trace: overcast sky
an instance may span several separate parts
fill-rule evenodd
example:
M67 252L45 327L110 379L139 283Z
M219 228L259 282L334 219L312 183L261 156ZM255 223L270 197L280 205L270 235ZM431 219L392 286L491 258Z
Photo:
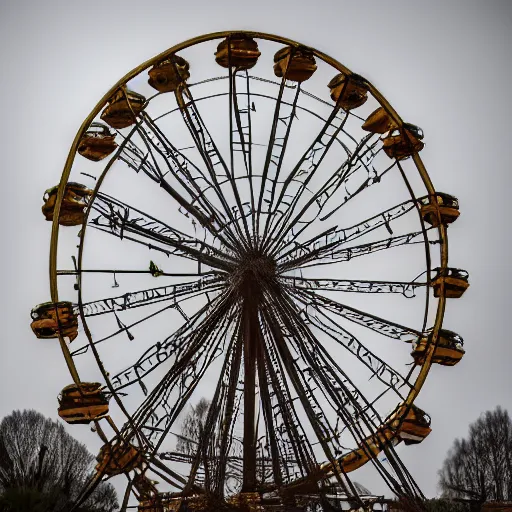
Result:
M80 124L104 93L123 75L142 62L181 41L204 33L232 29L257 30L295 39L335 57L353 71L364 75L387 97L403 118L423 127L427 144L422 156L436 189L456 195L461 203L461 218L450 229L450 264L469 270L471 287L460 301L449 301L444 326L463 335L467 354L457 368L434 368L421 395L421 405L432 417L433 432L422 445L399 452L427 496L436 495L437 472L454 438L466 435L468 425L482 412L500 405L512 412L510 360L512 349L507 326L510 313L509 228L510 152L512 25L512 3L507 1L366 2L296 1L224 2L188 1L32 2L3 0L0 4L0 56L2 65L1 94L4 116L0 131L4 184L1 204L3 244L0 357L0 418L15 409L33 408L56 419L56 395L70 380L58 344L36 340L29 327L31 307L49 299L48 264L50 224L45 222L40 211L42 191L58 182L72 140ZM96 452L99 441L85 428L69 430Z

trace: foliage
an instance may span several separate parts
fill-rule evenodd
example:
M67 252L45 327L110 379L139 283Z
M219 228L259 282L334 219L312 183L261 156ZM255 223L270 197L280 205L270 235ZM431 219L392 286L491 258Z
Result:
M0 512L68 512L92 474L94 458L83 445L66 433L64 426L47 418L33 410L15 411L10 415L3 418L0 424ZM101 483L78 512L113 512L118 506L116 494L112 484Z
M488 411L469 427L469 435L467 439L456 439L439 473L440 477L440 485L446 497L466 498L482 502L494 500L501 501L512 500L512 420L507 411L502 409L498 406L495 411Z

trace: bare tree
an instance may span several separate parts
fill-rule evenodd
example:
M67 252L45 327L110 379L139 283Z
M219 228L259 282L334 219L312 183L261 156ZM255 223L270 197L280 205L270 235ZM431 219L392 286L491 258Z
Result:
M69 510L92 475L94 464L94 458L83 445L66 433L63 425L46 418L35 410L26 410L22 412L16 410L10 415L3 418L0 424L0 511L63 512ZM102 483L81 507L80 512L113 512L118 506L116 494L113 485Z
M497 501L512 500L512 420L507 411L502 409L498 406L495 411L488 411L469 427L469 435L467 439L456 439L439 473L440 479L440 486L446 496L452 498L462 498L469 499L482 503L489 500Z
M203 476L204 484L207 490L213 485L213 479L218 469L217 463L207 451L207 445L201 442L203 439L211 401L205 398L201 398L197 404L191 407L191 409L184 419L181 428L176 447L176 451L191 456L195 456L199 455ZM228 454L227 471L225 475L225 486L224 491L230 494L240 491L242 483L242 472L241 459L240 455L237 451L233 442L236 439L231 439L228 449ZM236 444L242 444L238 439ZM201 453L197 454L199 449L201 449Z
M192 406L190 411L185 418L182 424L181 430L181 434L178 438L176 449L177 451L188 455L192 455L196 453L198 447L198 443L202 436L208 412L211 402L205 398L201 398L195 407Z

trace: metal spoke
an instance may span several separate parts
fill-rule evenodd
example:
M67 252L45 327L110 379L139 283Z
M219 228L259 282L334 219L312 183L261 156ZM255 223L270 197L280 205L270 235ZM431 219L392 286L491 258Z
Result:
M357 338L348 331L337 324L324 313L317 305L312 305L306 298L303 303L307 307L301 311L301 315L307 323L315 327L344 347L368 368L378 380L394 390L402 399L406 398L400 393L399 389L405 385L409 387L408 392L411 386L406 378L362 344Z
M233 261L233 257L195 238L190 237L149 215L131 206L103 194L99 194L90 207L99 215L89 220L89 224L95 228L112 234L121 239L129 239L148 246L148 248L159 250L169 255L173 254L200 261L219 269L225 270L230 268L229 260ZM136 235L137 238L129 237L128 233Z
M62 269L57 271L57 275L61 276L68 275L79 275L92 273L105 274L148 274L152 275L155 271L147 270L139 270L117 269L84 269L66 270ZM158 273L158 276L169 277L196 277L203 276L220 275L220 272L215 271L188 273L170 273L162 271Z
M274 211L275 217L275 221L274 226L270 234L272 241L270 245L270 251L274 247L279 245L288 231L296 225L304 214L312 205L316 203L315 199L310 199L293 220L289 222L298 203L309 183L313 178L332 145L342 130L348 118L348 113L341 119L338 117L339 109L335 108L332 113L322 131L310 148L292 172L290 176L294 177L300 177L301 184L297 190L288 193L292 199L290 203L283 202L286 206L284 211L278 210L279 201ZM348 152L347 158L345 161L349 166L369 140L371 136L371 134L360 142L352 155ZM301 168L306 162L308 165L307 169ZM333 133L328 132L329 128L335 128ZM283 187L282 195L287 186ZM277 220L279 220L279 227L277 227ZM340 125L335 125L336 121Z
M210 276L201 278L195 281L170 285L128 293L115 297L107 298L83 304L83 312L85 316L90 317L112 312L117 311L123 311L129 309L148 305L165 301L175 301L181 297L193 296L211 291L215 291L219 289L219 285L224 279L216 274Z
M423 231L420 231L367 243L342 249L332 249L328 247L319 250L316 254L312 256L308 254L304 256L299 257L292 262L280 265L279 270L283 272L298 268L304 268L321 265L326 265L341 261L348 261L353 258L375 253L375 252L405 245L419 244L424 244ZM428 241L432 244L439 243L436 241Z
M213 361L220 357L225 348L221 346L226 340L226 336L229 331L230 324L229 315L224 317L215 325L194 338L180 354L176 356L174 362L169 370L160 382L151 392L140 406L133 416L135 424L142 429L146 425L157 428L163 420L165 426L158 442L153 445L153 453L156 453L161 443L188 401L194 390ZM174 388L178 391L179 399L169 407L169 397ZM158 430L152 430L150 434L156 437Z
M268 324L263 322L262 329L265 342L261 347L263 354L267 376L267 381L270 385L269 397L272 403L272 421L275 425L275 436L279 457L281 471L286 475L286 480L289 481L294 477L300 476L304 477L310 475L316 466L316 461L311 443L305 433L293 404L291 393L285 374L283 362L279 355L272 333ZM294 474L290 475L291 469L295 469Z
M186 125L203 160L214 183L218 187L218 177L226 177L231 184L239 213L243 212L243 206L232 175L199 113L189 89L185 89L184 91L176 90L176 97ZM239 225L236 221L234 225L242 243L246 249L250 246L250 236L247 223L244 216L242 216L245 232L245 237ZM226 213L234 221L232 211L234 207L230 207L221 193L220 198Z
M185 314L180 304L185 301L204 294L208 297L208 292L198 292L194 294L189 294L179 300L174 300L173 303L147 315L138 320L127 325L123 324L117 314L115 309L106 312L113 312L116 319L119 329L95 340L91 345L95 346L115 337L123 332L127 334L129 339L132 340L136 338L131 334L130 329L135 326L139 325L160 314L171 309L176 309L188 322L189 318ZM73 356L82 355L88 352L90 345L89 344L75 350L70 354ZM97 316L95 315L86 315L82 310L82 318L84 319L89 316ZM78 304L74 309L80 311L80 307Z
M219 296L213 302L202 307L188 322L167 338L163 342L159 342L144 352L135 364L120 372L111 377L111 381L115 390L120 390L138 382L172 356L178 357L193 340L197 340L197 344L208 335L208 329L219 322L221 318L229 309L229 300L224 296Z
M353 156L345 161L345 162L334 174L309 200L298 215L289 223L287 227L281 230L281 236L277 237L274 245L274 252L276 252L284 242L288 233L296 231L292 236L297 236L310 226L317 219L307 222L301 220L302 216L311 208L317 209L317 218L321 221L325 221L335 213L344 205L370 186L380 183L383 176L396 166L395 162L383 170L379 171L372 166L370 170L366 163L361 163L356 160L359 164L353 169L351 165L353 164ZM337 206L330 212L322 216L321 215L329 199L334 196L336 197ZM335 193L343 187L343 198L339 198ZM350 184L352 191L347 190ZM348 167L344 166L348 163Z
M222 197L222 192L210 178L177 148L172 144L147 113L143 113L144 122L139 125L138 129L149 153L145 155L144 168L148 165L147 158L150 153L155 165L158 170L158 164L152 152L156 151L163 159L168 169L165 173L160 172L151 174L157 174L157 182L172 195L172 187L165 178L169 175L175 179L181 187L185 189L190 198L188 203L194 207L199 206L201 215L195 217L212 235L234 250L239 250L239 243L236 236L226 227L229 221L219 209L214 206L202 192L206 188L212 187L218 199ZM229 244L222 235L223 231L230 241ZM187 209L188 212L194 214L194 210Z
M301 301L305 301L309 304L323 308L328 311L355 323L363 326L385 336L405 341L410 341L422 335L422 333L416 330L356 309L315 293L309 290L305 290L302 292L291 292L295 295L300 294Z
M276 323L279 323L279 319L273 316L274 312L266 312L267 322L274 338L277 347L288 375L298 395L299 399L311 425L327 459L333 464L335 460L335 454L326 439L333 439L335 435L335 431L329 422L307 382L307 378L312 376L312 372L306 377L303 371L300 370L288 347ZM336 476L339 482L344 488L348 495L354 495L356 499L358 495L350 481L346 476L338 473ZM302 337L293 337L293 340L300 345L306 341ZM289 330L291 325L284 316L281 319ZM310 365L315 363L310 359L306 363ZM317 379L316 384L321 385L322 383ZM302 355L305 355L304 350L301 350ZM325 372L325 366L321 369Z
M291 317L295 317L297 327L303 332L300 337L301 343L305 343L309 340L314 343L309 352L314 356L307 361L312 372L317 372L317 382L323 382L327 393L336 403L338 394L341 390L342 401L338 408L339 415L344 418L346 427L359 442L368 449L367 441L359 424L362 420L370 430L375 421L382 425L382 419L375 410L372 405L368 403L353 385L333 359L300 320L299 314L288 300L289 306L287 310ZM398 458L392 447L392 445L384 449L394 464L396 474L399 478L401 483L411 494L415 494L415 484L412 478ZM331 475L341 478L340 470L338 464L329 463L322 466L323 471L329 469ZM372 461L385 480L393 479L389 473L384 469L377 459L373 458ZM348 403L355 408L355 412L350 417L346 415ZM357 499L358 494L353 487L349 478L347 482ZM372 411L372 416L368 415L366 411ZM319 358L319 366L314 362ZM350 385L354 390L349 390Z
M264 178L261 186L260 199L258 207L260 212L264 202L266 206L266 216L265 225L261 237L264 241L268 235L268 231L270 223L271 214L276 196L276 192L282 166L292 128L293 122L296 117L297 104L301 90L300 84L298 84L296 90L294 98L290 106L289 113L281 114L281 108L286 105L281 96L277 98L282 100L276 104L276 113L275 124L272 128L271 141L269 145L264 170ZM266 181L270 181L270 188L266 188ZM286 185L286 180L282 183Z
M159 184L180 206L180 212L187 217L192 216L193 224L196 221L224 244L233 250L237 250L238 241L229 230L226 234L230 240L229 243L220 233L227 221L221 212L212 205L208 199L201 194L201 185L208 187L212 184L200 169L196 166L177 148L169 141L147 113L143 113L143 122L136 124L137 130L146 147L146 152L139 149L132 139L125 139L124 146L118 158L138 173L142 170L151 180ZM182 196L170 183L165 176L172 175L178 183L184 190L188 198ZM165 172L161 170L156 156L159 155L167 169Z
M346 243L366 235L374 230L384 226L391 235L393 232L391 226L392 221L402 217L415 208L414 201L409 200L384 211L352 226L347 228L337 228L337 226L324 231L306 242L300 243L296 240L301 235L301 231L291 234L288 238L284 240L282 245L279 249L279 254L276 255L276 260L282 263L286 263L303 256L308 255L313 257L319 255L322 251L333 250ZM285 248L293 244L295 246L284 253Z
M293 210L299 198L310 182L344 125L349 115L344 113L336 106L332 111L324 125L310 146L303 154L286 179L273 209L272 215L271 228L264 243L263 247L273 246L276 240L278 240L287 219ZM291 190L290 186L298 183L296 190ZM307 167L303 168L306 163Z
M251 114L255 107L251 97L249 76L247 70L242 77L236 70L233 74L230 70L230 79L231 83L230 88L229 95L232 105L230 112L234 114L234 118L236 129L233 128L233 120L230 116L231 142L231 164L232 168L231 172L233 183L236 177L233 163L234 157L234 153L241 152L243 156L245 170L249 184L250 206L250 213L252 225L252 239L256 238L255 208L252 157L252 148L253 144ZM241 78L246 89L242 92L238 92L237 78ZM246 103L243 109L240 105L240 99Z
M417 282L413 281L409 282L378 281L358 280L346 280L332 279L292 277L282 276L281 279L292 289L300 289L316 291L334 291L364 293L385 293L400 294L407 298L412 298L416 296L415 292L417 288L423 288L429 285L425 282Z

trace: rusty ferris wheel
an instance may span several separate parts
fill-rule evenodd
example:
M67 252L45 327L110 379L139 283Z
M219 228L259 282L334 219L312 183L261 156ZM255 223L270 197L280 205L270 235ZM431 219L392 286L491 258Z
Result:
M433 363L451 367L463 357L462 338L442 327L446 298L459 298L469 285L467 272L448 266L447 226L459 217L457 198L435 191L418 153L424 148L422 129L404 121L370 82L319 51L278 36L248 32L225 32L206 35L177 45L131 71L106 94L83 123L74 140L59 185L45 192L43 214L53 225L50 256L51 301L34 307L32 327L38 338L58 338L73 380L59 396L59 415L68 423L91 424L103 441L95 476L84 491L84 497L100 480L123 474L128 484L122 507L148 512L231 509L245 510L334 509L386 510L382 500L364 495L352 479L362 467L372 467L402 501L421 511L421 492L395 451L396 445L420 443L430 432L430 418L415 402ZM174 446L181 416L199 395L211 398L211 404L191 453L177 453Z

